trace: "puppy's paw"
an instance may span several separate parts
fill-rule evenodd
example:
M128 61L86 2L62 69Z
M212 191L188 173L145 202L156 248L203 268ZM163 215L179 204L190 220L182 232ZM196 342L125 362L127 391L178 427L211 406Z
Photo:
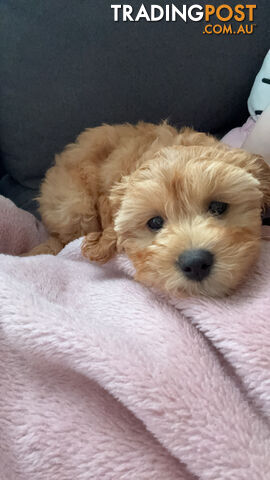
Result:
M24 257L29 256L44 255L42 254L49 255L56 255L62 250L64 245L61 242L61 241L54 237L50 237L46 242L39 245L35 247L30 251L24 254L20 255L20 256Z
M111 259L115 255L116 251L116 236L114 231L111 227L101 232L94 232L90 233L84 238L81 249L83 256L92 261L100 262L101 263L105 263Z

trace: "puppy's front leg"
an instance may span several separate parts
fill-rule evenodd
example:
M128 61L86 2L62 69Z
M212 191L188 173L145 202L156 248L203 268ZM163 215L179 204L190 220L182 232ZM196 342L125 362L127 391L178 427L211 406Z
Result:
M82 254L87 258L92 261L96 261L101 263L105 263L111 259L115 255L116 251L116 245L117 239L116 234L114 230L113 225L111 225L101 232L97 232L89 233L84 239L82 245Z
M96 261L101 263L105 263L111 259L115 255L116 251L116 247L117 239L112 217L112 211L111 204L109 198L105 195L100 195L98 202L98 208L100 219L102 231L98 232L94 232L90 233L84 238L82 246L82 254L87 258L92 261Z

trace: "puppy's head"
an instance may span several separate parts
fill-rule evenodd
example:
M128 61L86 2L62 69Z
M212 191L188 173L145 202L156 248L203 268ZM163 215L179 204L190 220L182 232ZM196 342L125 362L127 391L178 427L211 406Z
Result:
M119 249L125 251L135 266L137 280L144 284L177 296L194 295L221 296L227 294L239 284L256 259L259 252L261 232L261 210L265 203L269 203L270 191L270 174L262 160L241 150L233 150L218 145L209 147L191 146L171 147L161 150L157 156L128 177L124 178L122 183L112 191L112 202L117 206L115 216L115 230L117 234Z

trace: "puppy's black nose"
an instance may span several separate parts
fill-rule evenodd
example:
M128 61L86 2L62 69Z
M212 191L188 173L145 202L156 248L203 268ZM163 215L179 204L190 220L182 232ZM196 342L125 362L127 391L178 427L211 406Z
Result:
M212 266L214 262L214 255L210 251L201 249L194 249L183 252L179 257L177 263L181 270L188 279L195 281L201 281L207 277L210 273Z

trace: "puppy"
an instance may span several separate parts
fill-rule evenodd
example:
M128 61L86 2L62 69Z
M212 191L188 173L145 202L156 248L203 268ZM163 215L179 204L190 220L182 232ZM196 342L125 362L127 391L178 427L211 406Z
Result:
M55 255L70 241L83 235L82 254L90 260L105 263L118 252L125 252L134 264L137 280L146 285L176 296L191 295L221 296L229 293L239 285L258 256L261 236L261 212L270 202L270 169L259 156L253 155L239 149L231 149L210 136L187 129L179 131L165 123L158 125L140 123L134 126L128 124L113 126L105 125L85 131L56 158L55 165L49 169L42 184L39 200L42 219L51 236L46 243L35 248L30 254L50 253Z

